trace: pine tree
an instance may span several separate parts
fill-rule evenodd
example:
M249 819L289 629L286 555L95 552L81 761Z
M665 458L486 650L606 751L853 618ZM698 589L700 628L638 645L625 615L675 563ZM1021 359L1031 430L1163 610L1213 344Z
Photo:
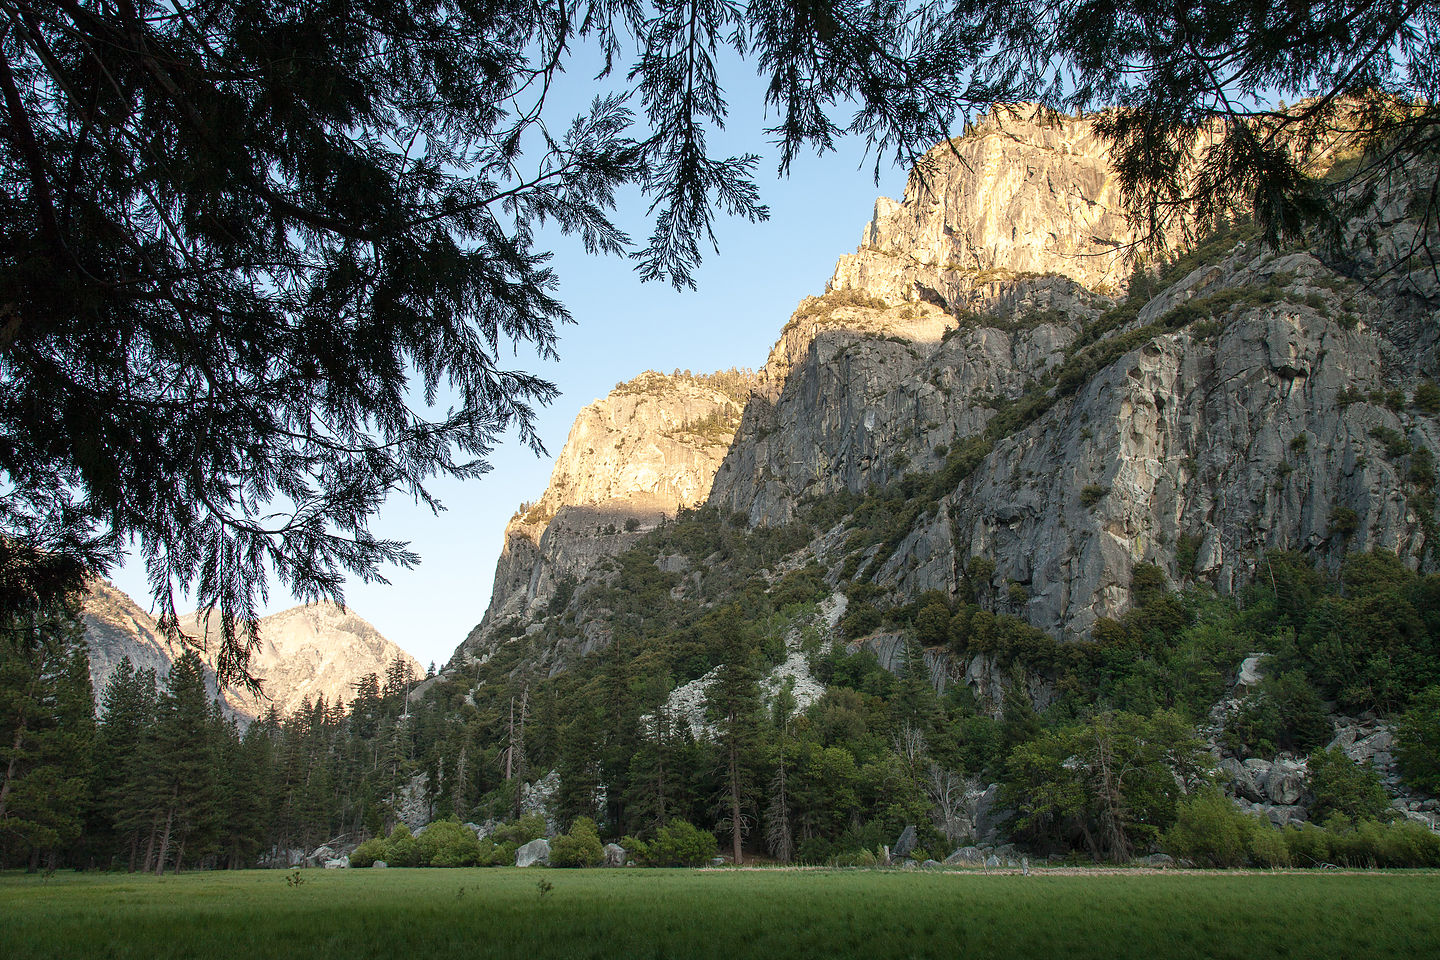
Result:
M668 712L663 701L652 714L639 720L638 743L629 768L629 790L626 827L629 833L655 832L668 822L675 803L671 799L680 778L673 758L675 737Z
M111 855L124 861L132 873L136 868L148 822L140 798L140 784L147 760L146 744L156 705L156 684L154 670L136 671L127 656L112 674L102 695L101 706L102 715L97 737L95 794L112 836Z
M769 799L765 810L766 844L772 855L782 863L790 862L794 854L794 839L791 819L789 779L793 761L791 753L789 703L783 703L777 711L778 737L775 744L773 765L774 773L769 785Z
M730 833L735 864L743 862L743 839L754 816L755 779L753 766L759 758L761 701L759 688L758 649L741 627L737 610L712 620L712 644L723 664L707 692L707 706L715 726L724 790L718 805L722 811L720 826Z
M176 870L182 869L187 846L198 847L208 842L219 821L220 799L217 772L218 723L206 691L202 664L195 651L187 651L172 663L164 688L159 694L149 753L148 800L155 817L158 837L153 869L160 875L172 861Z
M0 864L26 862L35 867L42 859L52 867L62 848L78 839L85 820L94 737L93 702L86 649L77 613L77 599L73 597L63 606L45 613L11 614L0 619Z

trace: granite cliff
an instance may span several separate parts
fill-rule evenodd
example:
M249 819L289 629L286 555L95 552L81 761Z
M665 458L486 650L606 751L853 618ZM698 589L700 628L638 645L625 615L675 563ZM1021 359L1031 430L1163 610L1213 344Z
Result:
M1224 230L1168 262L1144 266L1124 217L1105 149L1086 118L1047 119L1003 109L926 158L898 202L881 197L856 253L841 257L823 295L801 302L753 383L732 437L717 432L703 447L672 437L673 425L712 411L740 413L739 397L708 395L692 384L667 384L642 403L620 390L581 413L542 500L511 522L490 610L458 654L482 659L502 640L529 632L551 649L587 651L608 640L607 611L585 600L611 570L597 562L633 544L664 513L703 502L760 530L827 517L767 577L817 563L832 588L867 580L882 604L908 602L933 589L953 595L977 571L986 603L1061 638L1083 638L1096 620L1126 611L1133 567L1158 564L1174 584L1197 580L1231 592L1254 576L1256 558L1266 549L1299 550L1333 567L1347 551L1393 549L1412 567L1433 564L1434 453L1440 446L1434 388L1440 291L1435 263L1416 247L1410 182L1398 174L1374 196L1358 196L1339 245L1272 249L1241 227ZM868 497L902 504L890 528L877 537L853 509ZM695 602L712 602L696 572L674 589Z
M556 461L549 485L538 501L522 506L508 523L487 613L471 637L478 638L494 627L534 621L559 597L563 606L577 585L599 562L628 548L663 518L706 502L716 471L734 436L754 376L743 370L700 376L677 372L671 375L649 371L618 385L606 396L581 410Z

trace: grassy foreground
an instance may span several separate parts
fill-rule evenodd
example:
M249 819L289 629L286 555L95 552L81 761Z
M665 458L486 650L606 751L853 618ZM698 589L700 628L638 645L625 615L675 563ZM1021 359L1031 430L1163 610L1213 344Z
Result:
M1158 957L1440 957L1440 873L1338 874L1033 875L1029 877L856 871L480 870L304 871L301 885L290 887L280 871L193 874L161 878L86 874L0 875L0 953L9 959L87 957L299 957L307 959L368 957L660 958L811 957L1077 958Z

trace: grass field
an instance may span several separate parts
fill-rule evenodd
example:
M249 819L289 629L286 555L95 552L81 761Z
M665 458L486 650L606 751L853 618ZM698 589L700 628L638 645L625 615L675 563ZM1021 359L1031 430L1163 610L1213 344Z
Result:
M656 958L921 957L951 958L1288 957L1440 957L1440 873L1071 875L1000 876L860 871L464 870L304 871L302 883L292 888L280 871L201 873L162 878L88 874L0 875L0 958L153 957L445 958Z

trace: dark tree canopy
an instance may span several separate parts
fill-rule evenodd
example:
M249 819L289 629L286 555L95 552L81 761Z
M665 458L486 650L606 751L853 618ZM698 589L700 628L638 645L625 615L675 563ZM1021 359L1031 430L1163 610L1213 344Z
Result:
M1213 213L1244 192L1267 223L1286 226L1313 198L1305 139L1340 117L1361 141L1427 147L1434 139L1434 4L1020 3L1013 0L752 0L592 0L566 4L544 0L0 0L0 510L0 602L36 605L111 564L132 539L146 561L162 622L175 629L174 589L195 590L195 605L222 613L221 675L241 679L269 574L302 600L341 596L346 575L378 580L385 565L416 562L405 544L374 537L368 521L394 491L437 507L426 487L435 476L475 477L506 430L538 450L533 410L554 397L553 385L501 362L505 348L555 355L557 325L569 319L534 231L548 222L579 236L590 253L632 256L642 277L687 285L718 214L763 219L752 156L711 157L705 136L726 121L721 67L746 59L763 75L782 171L802 149L828 150L846 133L861 136L878 159L911 161L991 102L1033 98L1057 109L1119 104L1109 126L1136 209L1189 204L1196 183L1217 198ZM546 100L563 71L598 51L605 65L588 112L566 119ZM1174 155L1216 118L1225 132L1209 178L1176 180ZM651 201L652 235L634 242L610 219L617 189L637 184ZM1263 108L1279 96L1320 98L1298 113Z

